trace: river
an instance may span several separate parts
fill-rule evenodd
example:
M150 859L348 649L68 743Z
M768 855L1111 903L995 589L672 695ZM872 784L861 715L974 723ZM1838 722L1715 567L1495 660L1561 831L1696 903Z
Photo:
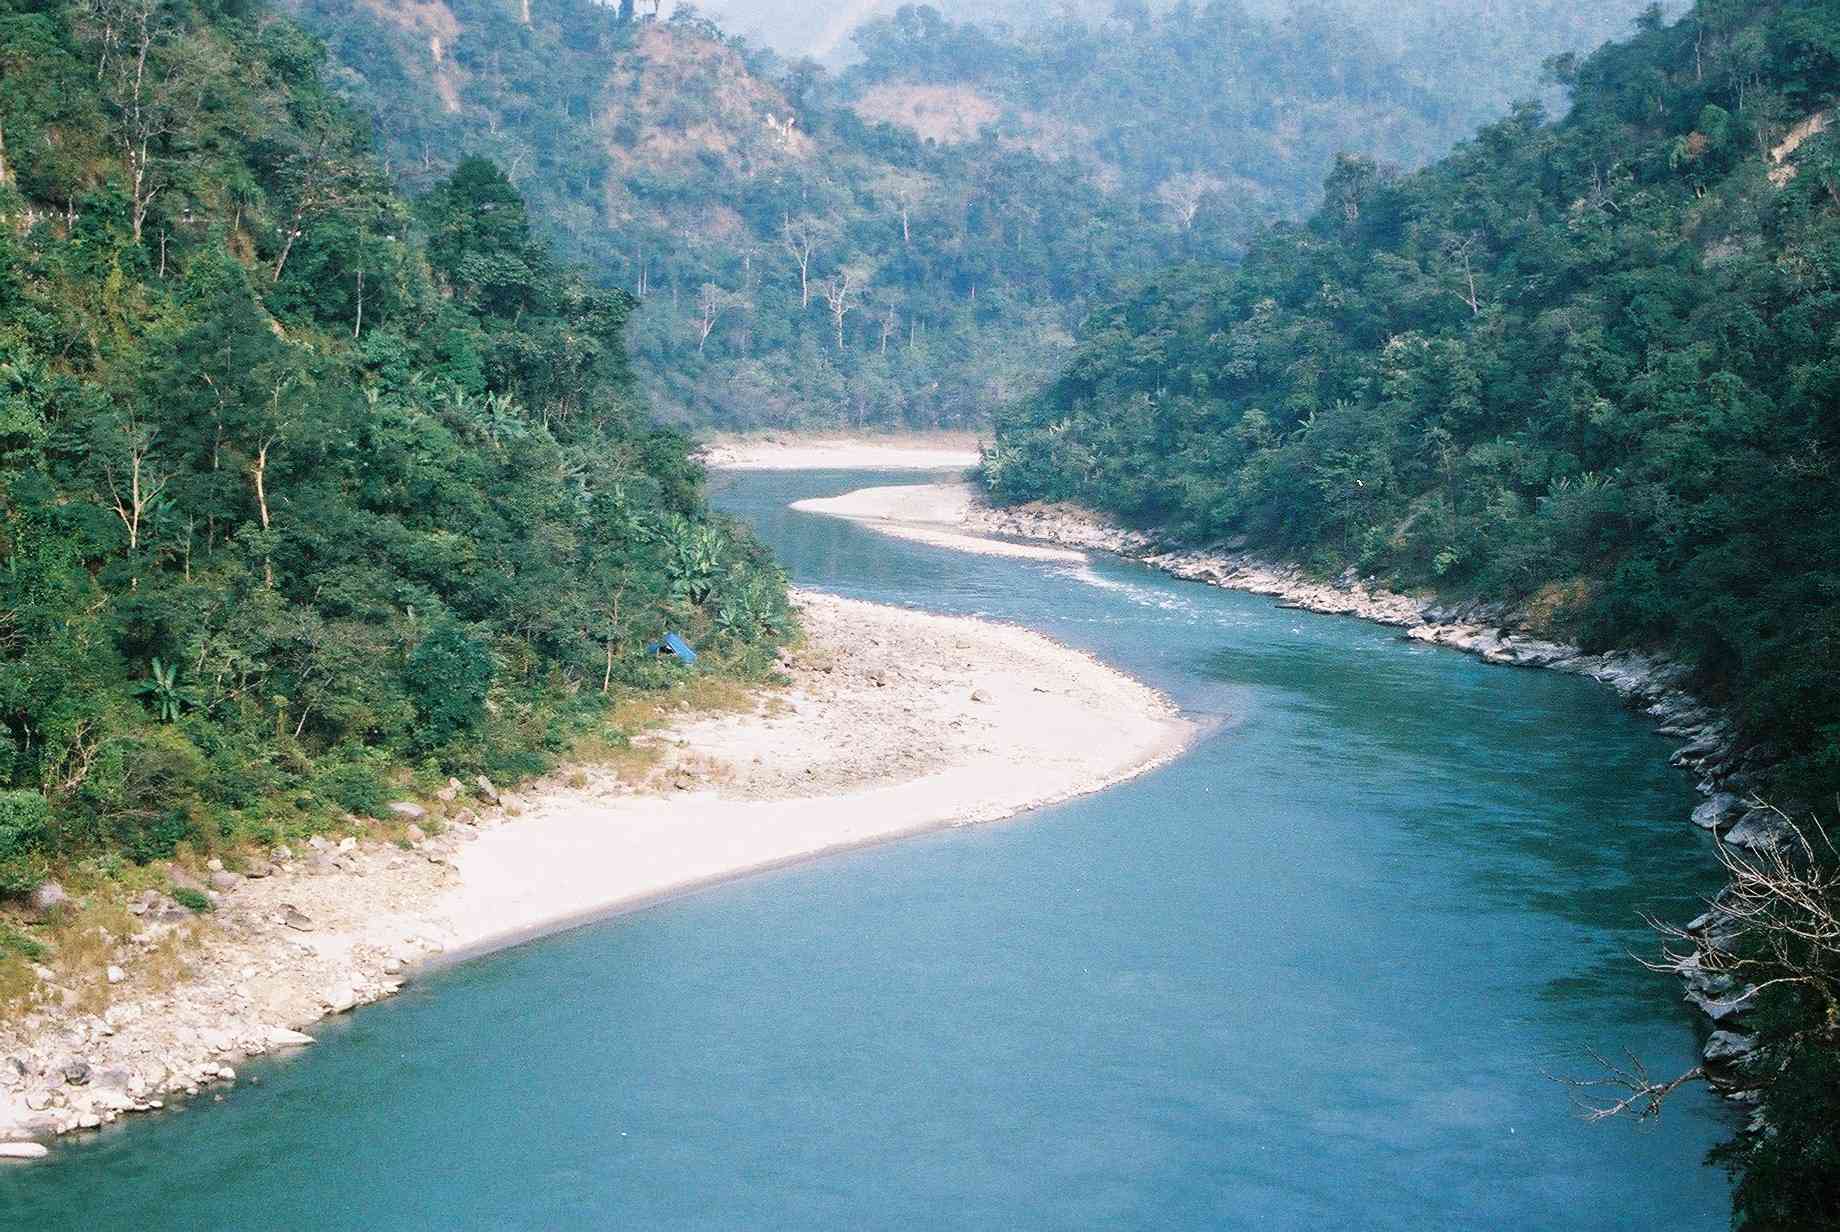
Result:
M0 1227L29 1229L793 1228L1724 1229L1727 1180L1700 1162L1730 1118L1704 1090L1686 1089L1654 1128L1582 1124L1549 1073L1589 1073L1582 1049L1635 1050L1660 1074L1693 1064L1697 1030L1673 980L1641 971L1627 952L1652 950L1640 913L1685 919L1716 882L1666 744L1602 688L1573 676L1493 667L1370 624L1279 609L1272 600L1177 582L1127 562L1037 563L951 553L784 508L790 500L913 477L771 472L718 478L718 502L755 524L799 582L858 597L1021 622L1093 652L1167 691L1190 713L1219 720L1185 757L1130 784L998 825L949 831L758 876L430 974L399 997L318 1029L321 1045L292 1060L255 1062L222 1105L124 1125L57 1152L49 1164L0 1170Z

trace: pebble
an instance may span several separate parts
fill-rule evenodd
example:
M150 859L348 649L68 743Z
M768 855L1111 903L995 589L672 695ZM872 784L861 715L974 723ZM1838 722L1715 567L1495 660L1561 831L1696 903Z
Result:
M126 978L126 972L119 966L109 965L105 973L107 983L114 985L122 983Z

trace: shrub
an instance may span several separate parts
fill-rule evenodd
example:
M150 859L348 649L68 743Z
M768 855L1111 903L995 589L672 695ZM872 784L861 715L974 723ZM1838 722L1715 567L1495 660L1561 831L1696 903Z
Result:
M494 674L490 650L474 639L456 622L446 621L429 633L409 657L407 665L408 682L423 724L423 736L427 744L435 747L476 726L484 715L484 706Z
M0 791L0 864L27 857L41 850L49 837L50 807L45 797L37 791Z
M210 912L213 907L208 897L203 893L195 889L180 887L173 890L172 897L176 902L194 912Z
M199 839L203 834L188 813L175 808L150 821L124 817L115 819L111 829L111 837L125 854L137 864L145 864L154 860L172 857L179 843Z
M362 816L380 817L387 798L387 787L374 764L363 760L332 763L321 767L314 779L314 786L319 793L349 812Z

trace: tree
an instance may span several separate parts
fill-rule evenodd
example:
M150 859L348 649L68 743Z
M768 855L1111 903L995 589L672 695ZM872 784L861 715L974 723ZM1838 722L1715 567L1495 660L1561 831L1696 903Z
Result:
M812 259L817 249L822 229L819 223L804 216L796 220L789 214L783 218L781 233L781 245L795 261L799 274L802 310L810 305L810 268Z
M1182 231L1190 230L1202 206L1209 197L1225 191L1226 183L1218 177L1203 173L1187 173L1169 179L1158 187L1156 195L1158 201L1167 209Z
M705 283L700 289L697 300L698 316L695 323L698 335L698 352L702 354L710 335L723 314L731 310L744 310L751 306L744 294L728 291L712 283Z
M345 209L375 190L374 172L366 155L358 145L355 130L345 116L317 107L304 141L296 145L282 174L289 206L287 220L282 226L282 243L271 272L271 280L278 282L295 244L315 221Z
M201 109L213 72L211 47L184 43L182 20L167 0L87 0L79 21L98 61L97 72L102 100L112 123L114 139L126 172L133 240L139 243L152 202L170 185L171 173L163 144L187 128Z
M834 327L835 343L840 354L845 350L844 332L846 315L851 310L850 297L853 290L858 289L865 276L860 269L844 267L832 275L825 284L824 293Z
M119 443L106 454L103 463L111 507L127 532L130 557L138 554L146 521L168 483L170 477L155 473L150 458L156 430L138 419L131 412L114 430Z

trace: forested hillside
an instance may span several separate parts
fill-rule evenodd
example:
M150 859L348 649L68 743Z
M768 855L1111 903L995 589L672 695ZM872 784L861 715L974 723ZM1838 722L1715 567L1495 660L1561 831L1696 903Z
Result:
M986 423L991 405L1029 390L1070 352L1074 328L1121 283L1181 259L1228 260L1269 219L1302 213L1338 149L1382 150L1390 161L1421 162L1499 111L1498 87L1433 88L1367 35L1364 24L1329 6L1264 17L1227 2L1093 23L1068 18L1017 31L953 24L921 5L860 32L864 61L838 78L746 45L680 5L669 22L582 0L444 0L411 6L296 0L301 18L329 41L344 96L373 113L393 173L412 186L428 183L469 153L491 155L530 196L538 222L600 278L643 299L633 338L637 365L663 414L700 425L850 424L967 425ZM1590 22L1512 26L1523 62L1588 40ZM1455 43L1446 65L1454 82L1490 81L1503 50L1475 36ZM1639 0L1587 5L1551 0L1541 12L1635 13Z
M1749 739L1780 760L1771 795L1831 812L1840 778L1840 306L1840 8L1824 0L1706 0L1677 24L1650 17L1637 38L1554 66L1577 100L1562 123L1524 108L1425 171L1401 176L1362 157L1339 161L1315 216L1265 233L1238 270L1203 264L1170 272L1088 323L1077 355L1053 386L1006 409L984 471L1001 499L1069 498L1200 544L1225 541L1308 562L1326 575L1351 567L1402 586L1512 599L1553 632L1593 647L1652 647L1691 663L1705 692L1731 703ZM1800 971L1768 994L1765 1110L1780 1131L1735 1146L1745 1227L1831 1227L1840 1216L1833 1001L1839 983L1829 941L1790 940Z
M716 660L755 666L784 623L784 585L750 540L707 515L684 440L649 424L623 349L631 299L590 285L533 238L521 198L492 164L468 160L415 203L395 194L369 151L369 129L324 88L322 45L292 24L237 0L0 0L0 862L0 894L31 886L49 863L99 856L105 868L251 837L266 840L379 808L398 768L517 776L545 765L615 688L662 682L665 670L639 651L669 625L708 641Z

